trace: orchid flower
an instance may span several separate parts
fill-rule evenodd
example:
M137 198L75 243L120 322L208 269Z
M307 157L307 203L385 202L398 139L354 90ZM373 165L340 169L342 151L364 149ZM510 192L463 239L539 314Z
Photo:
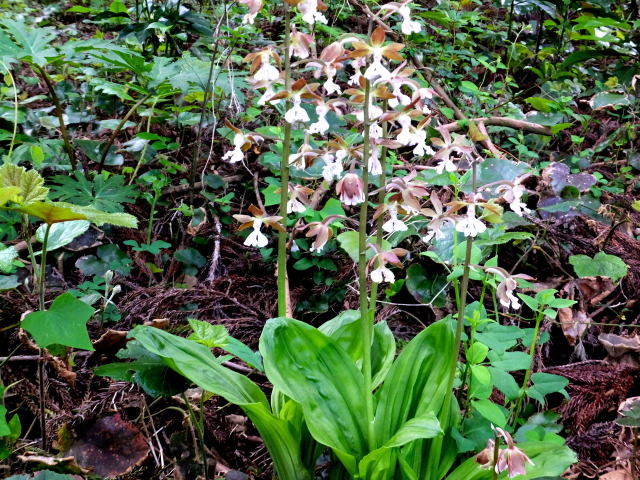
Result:
M321 1L317 0L301 0L297 5L298 9L302 15L302 19L308 24L313 25L316 21L324 24L328 23L326 17L321 13L317 10L326 9L326 7Z
M462 135L455 136L455 140L452 140L450 132L445 129L439 129L443 139L435 138L431 138L431 143L440 149L433 157L434 160L440 160L440 163L436 167L436 171L440 174L444 171L451 172L457 170L457 166L453 162L451 158L451 154L458 153L467 157L467 158L471 158L474 147L465 142L465 137Z
M391 233L407 231L408 227L403 221L398 218L398 210L402 208L395 202L385 205L385 208L390 218L382 225L382 229L387 233Z
M496 193L502 193L502 197L509 205L512 211L522 218L523 213L530 213L531 210L527 208L526 204L521 200L525 191L525 187L520 182L524 179L521 177L512 182L506 182L496 188Z
M249 6L249 12L243 16L242 24L249 24L253 25L256 17L263 5L263 0L239 0L239 3L245 5Z
M421 199L429 195L424 182L420 180L415 180L417 173L415 170L403 177L395 177L389 181L386 187L387 193L392 191L397 192L388 199L397 203L410 214L417 214L421 213Z
M384 45L386 37L385 30L381 27L377 27L373 32L370 38L370 44L357 40L351 43L354 50L349 53L350 58L357 59L363 57L371 57L371 61L364 74L365 78L371 81L379 79L388 79L391 75L391 73L382 62L384 58L391 60L401 61L404 59L399 55L399 51L403 49L405 45L398 43L392 43Z
M321 253L324 247L333 234L333 230L330 226L334 220L340 217L339 215L331 215L318 222L313 222L308 224L308 230L304 237L310 238L315 237L310 248L311 252Z
M434 192L430 194L430 201L433 208L426 208L421 210L421 213L425 216L431 219L427 226L429 230L426 235L422 237L422 241L426 243L430 242L433 239L441 239L445 237L445 235L442 231L442 229L447 222L454 223L451 217L448 216L446 212L444 212L442 203L437 194Z
M517 287L517 279L532 280L534 279L530 276L525 274L518 274L512 275L502 268L498 267L486 267L485 272L494 274L501 279L501 280L496 289L496 295L503 306L507 308L519 309L521 305L518 298L514 294L514 292Z
M494 466L494 458L495 440L489 438L486 448L476 456L476 461L485 468L493 468L497 474L507 470L509 478L513 478L522 475L526 475L526 464L534 465L527 455L519 448L515 446L513 439L509 433L500 428L491 426L495 432L497 437L502 437L506 443L507 447L499 450L497 461Z
M409 254L407 250L400 248L394 248L388 251L381 251L377 245L370 245L377 253L369 260L368 264L369 268L377 263L377 267L373 270L370 271L370 277L373 282L380 283L386 282L392 284L395 280L395 276L391 270L386 265L389 263L399 267L403 266L399 257Z
M251 62L250 73L252 76L252 80L256 82L274 82L280 78L280 70L271 64L271 59L273 59L279 67L281 66L280 58L276 52L271 47L267 47L257 52L250 53L244 57L244 62Z
M309 202L308 196L313 193L313 190L307 187L296 185L289 183L289 199L287 203L287 214L296 213L302 213L306 210L306 206Z
M251 227L253 229L244 241L244 245L262 248L268 244L268 239L261 231L262 225L266 225L283 232L283 227L278 223L282 220L282 216L269 216L262 210L254 205L250 205L249 210L252 215L240 214L233 215L234 219L242 223L238 228L238 232Z
M226 126L235 132L233 142L234 148L223 155L222 160L231 163L236 163L242 161L244 158L244 152L250 149L252 145L258 144L265 140L261 136L254 133L244 133L227 120L225 122Z
M315 41L312 35L298 31L295 27L292 27L290 38L289 54L292 56L295 56L301 59L307 59L310 55L310 46L315 43Z
M421 31L421 27L420 23L411 19L411 12L409 6L408 7L409 1L403 2L394 2L381 6L379 10L389 10L392 12L396 12L400 14L403 20L401 26L401 30L404 35L409 35L412 33L418 33Z
M476 237L479 233L483 233L487 227L480 219L476 218L475 209L475 204L471 204L467 206L467 213L456 221L456 230L463 233L465 237Z
M348 206L352 206L360 204L365 201L364 192L364 183L360 176L353 172L348 172L336 185L336 192L339 196L342 203Z

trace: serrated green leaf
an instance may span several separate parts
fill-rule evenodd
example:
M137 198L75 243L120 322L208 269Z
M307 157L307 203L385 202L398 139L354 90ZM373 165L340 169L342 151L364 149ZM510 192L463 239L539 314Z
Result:
M94 315L95 310L69 293L63 293L54 300L49 310L33 312L26 316L21 324L22 328L31 334L39 347L44 348L56 344L63 345L69 347L94 351L87 331L86 322Z
M125 213L118 212L114 213L107 213L90 206L80 206L64 202L53 202L52 205L62 208L67 208L77 214L83 215L84 218L99 226L106 224L129 228L137 228L138 222L136 218L132 215Z
M31 62L42 67L48 63L48 59L58 56L57 50L52 46L57 36L55 29L51 27L38 27L34 28L28 25L22 20L18 21L5 18L2 23L4 28L14 37L14 43L19 47L14 56L19 59Z
M44 186L44 180L38 172L34 170L27 170L26 168L7 163L0 167L0 187L16 187L20 189L21 202L27 204L44 200L47 196L49 189Z

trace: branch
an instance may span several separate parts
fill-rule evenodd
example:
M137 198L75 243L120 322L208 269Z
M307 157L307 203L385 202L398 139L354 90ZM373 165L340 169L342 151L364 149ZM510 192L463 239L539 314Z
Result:
M483 123L486 126L501 126L525 131L541 135L552 136L553 134L550 128L535 123L504 117L480 117L471 119L469 119L477 124ZM462 129L461 125L457 122L454 122L437 127L439 129L443 129L452 132L457 131Z

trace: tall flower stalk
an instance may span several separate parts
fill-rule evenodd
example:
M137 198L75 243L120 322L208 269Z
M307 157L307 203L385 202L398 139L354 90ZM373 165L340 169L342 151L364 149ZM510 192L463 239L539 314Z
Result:
M358 258L359 282L359 295L363 345L363 359L362 370L366 395L367 422L369 431L369 448L374 448L375 444L373 418L373 398L371 394L372 384L371 349L373 330L373 320L369 313L368 285L367 272L367 261L366 257L367 245L368 190L368 167L370 151L370 129L369 106L371 90L370 80L366 80L365 84L364 115L363 127L364 133L362 168L363 192L364 200L361 204L359 218L359 254Z
M289 158L291 146L291 131L292 125L288 121L284 121L284 136L281 161L280 162L280 201L279 212L283 219L283 229L279 231L278 240L277 275L278 299L278 315L282 317L287 316L291 316L292 313L288 307L289 303L289 298L287 270L287 233L286 228L287 208L287 204L289 197ZM287 2L283 2L285 12L284 21L285 25L284 40L284 72L285 90L290 90L291 86L291 58L290 47L291 15L290 8ZM285 104L285 111L289 111L290 103L288 99Z

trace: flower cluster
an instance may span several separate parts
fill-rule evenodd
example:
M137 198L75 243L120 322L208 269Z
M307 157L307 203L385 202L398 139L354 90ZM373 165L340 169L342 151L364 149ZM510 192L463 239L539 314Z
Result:
M277 107L289 125L304 132L304 140L289 153L289 165L301 173L297 178L307 178L320 172L326 188L334 186L336 195L345 207L355 207L367 202L368 187L363 178L364 170L379 180L389 169L382 161L385 150L397 150L399 154L425 160L426 166L437 174L457 175L483 159L467 136L454 134L442 123L447 119L438 113L437 95L402 56L405 45L391 39L388 31L379 25L369 36L349 34L320 49L311 33L305 31L305 24L326 23L324 4L318 0L287 0L297 11L301 24L291 26L286 52L274 44L248 54L244 60L249 63L249 81L260 94L258 104ZM467 237L474 237L486 231L489 224L503 212L498 203L506 202L519 216L528 211L522 199L525 190L518 179L513 183L504 182L494 191L501 198L485 200L479 193L460 200L445 201L445 195L429 187L416 170L387 180L377 190L385 193L384 202L377 206L374 218L383 218L381 225L384 233L389 236L414 229L426 244L445 238L447 226ZM411 3L406 0L380 6L380 19L400 18L399 31L406 36L421 31L421 23L411 18ZM399 253L378 251L369 266L371 279L376 282L391 281L395 278L386 264L400 266ZM225 161L238 162L252 146L257 146L264 140L256 134L243 134L234 128L233 148L222 157ZM291 183L286 214L301 214L305 212L312 189ZM333 232L330 221L309 223L306 235L315 238L311 250L320 253ZM507 277L501 284L501 293L514 309L519 305L512 295L512 277ZM352 134L342 138L331 129L332 117L352 126ZM256 220L249 244L257 246L267 245L259 227L265 222ZM253 22L262 0L241 0L249 9L245 21ZM294 62L290 81L283 69L285 54ZM434 130L440 134L432 139L428 133Z

